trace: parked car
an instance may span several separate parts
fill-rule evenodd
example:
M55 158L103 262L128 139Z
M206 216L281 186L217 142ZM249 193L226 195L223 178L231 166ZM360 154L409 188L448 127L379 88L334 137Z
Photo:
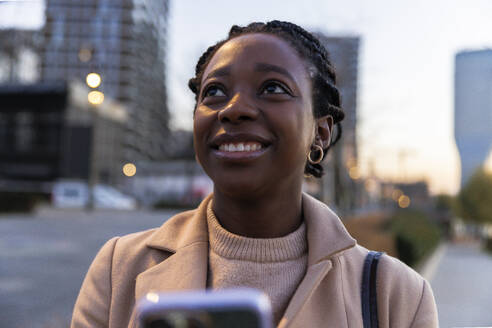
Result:
M86 182L78 181L61 181L54 184L52 191L52 203L54 207L61 208L83 208L87 206L89 201L89 188ZM93 192L94 208L105 209L114 209L131 210L136 209L137 203L135 199L122 193L116 189L110 186L101 184L97 184L94 188Z

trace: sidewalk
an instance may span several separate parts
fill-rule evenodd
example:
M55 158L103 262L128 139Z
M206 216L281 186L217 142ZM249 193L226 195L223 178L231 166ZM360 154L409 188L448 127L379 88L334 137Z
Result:
M442 259L448 247L448 242L442 242L428 259L423 264L417 271L427 280L430 282L433 278Z
M490 309L492 302L492 256L482 251L479 242L469 243L450 243L441 245L428 262L421 272L431 283L434 293L439 313L440 327L477 327L492 326L492 313Z

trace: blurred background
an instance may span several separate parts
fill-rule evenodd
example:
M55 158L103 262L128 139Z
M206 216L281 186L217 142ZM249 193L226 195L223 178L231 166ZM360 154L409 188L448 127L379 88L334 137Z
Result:
M196 206L214 187L194 159L192 128L194 97L186 86L198 59L208 46L225 37L231 25L276 19L292 21L317 34L329 52L336 69L346 118L343 122L343 137L324 163L327 174L320 180L306 178L304 189L334 209L360 244L396 256L422 274L433 286L442 327L492 325L492 293L492 89L492 2L485 0L438 0L434 1L348 0L342 2L317 0L283 1L99 0L0 0L0 320L2 327L68 327L72 308L83 278L98 249L108 238L158 226L176 212Z

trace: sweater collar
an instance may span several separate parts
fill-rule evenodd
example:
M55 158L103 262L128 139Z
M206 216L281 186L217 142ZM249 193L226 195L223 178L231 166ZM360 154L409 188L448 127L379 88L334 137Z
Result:
M323 203L308 195L303 192L302 201L304 218L307 230L308 252L308 265L312 265L341 253L345 250L355 246L356 242L348 233L340 219ZM208 242L207 215L207 207L212 198L212 193L204 199L196 210L184 212L177 215L168 220L152 234L147 244L148 247L154 248L171 252L175 252L179 249L198 242Z

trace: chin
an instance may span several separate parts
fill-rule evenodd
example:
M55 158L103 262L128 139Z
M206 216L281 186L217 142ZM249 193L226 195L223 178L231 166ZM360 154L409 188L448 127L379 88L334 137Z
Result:
M230 179L213 179L214 183L214 189L219 191L222 193L227 195L232 198L243 199L251 199L257 197L259 193L262 189L262 184L254 179L242 179L240 180L232 178Z

